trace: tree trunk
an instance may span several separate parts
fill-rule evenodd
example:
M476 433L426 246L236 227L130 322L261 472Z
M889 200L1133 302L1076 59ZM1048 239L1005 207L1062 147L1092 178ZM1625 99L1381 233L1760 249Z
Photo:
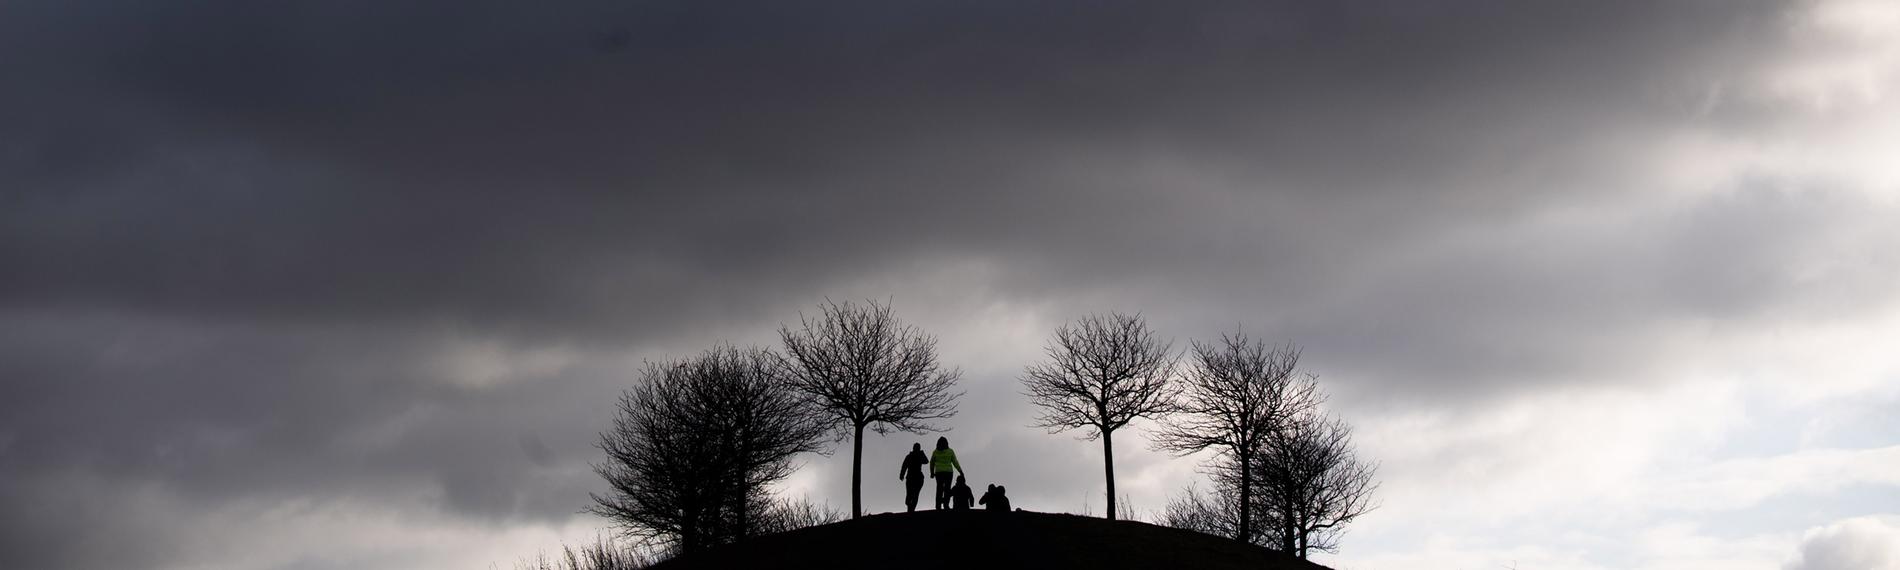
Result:
M1302 559L1306 559L1307 557L1309 538L1311 532L1308 528L1308 520L1303 512L1295 517L1295 525L1294 529L1297 536L1297 556Z
M862 438L863 440L864 425L859 424L854 426L853 448L853 470L851 494L852 504L852 519L860 518L862 514L861 497Z
M1303 531L1299 538L1299 542L1297 556L1303 560L1308 558L1308 535Z
M749 526L751 522L749 515L749 490L742 482L738 494L738 502L736 515L737 525L734 541L740 541L753 535Z
M697 508L689 504L683 509L680 530L681 539L680 544L683 553L693 553L701 550L701 541L699 521L700 514Z
M1240 475L1238 512L1239 516L1236 539L1242 542L1249 542L1251 535L1251 494L1252 488L1249 453L1241 452L1239 456Z
M1283 513L1281 524L1281 536L1282 550L1289 553L1296 553L1298 537L1300 529L1296 516L1292 512ZM1287 501L1287 509L1293 508L1294 501Z
M1112 431L1102 431L1102 438L1104 453L1104 459L1107 495L1107 520L1117 520L1115 481L1113 462Z

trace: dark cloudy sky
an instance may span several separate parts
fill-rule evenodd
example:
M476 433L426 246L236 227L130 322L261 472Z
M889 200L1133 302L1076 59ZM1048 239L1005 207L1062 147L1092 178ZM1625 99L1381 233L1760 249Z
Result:
M1101 512L1098 446L1033 429L1016 381L1054 326L1092 311L1138 311L1179 344L1234 329L1297 344L1381 471L1383 507L1355 525L1330 563L1341 568L1900 569L1900 5L1885 0L1033 2L537 2L0 0L0 568L483 568L596 534L605 522L577 512L602 485L588 469L594 439L643 360L688 355L719 342L761 343L823 299L892 299L900 316L941 337L942 357L964 370L962 412L945 424L975 480L1007 483L1019 507ZM1138 429L1117 439L1119 486L1144 513L1199 479L1195 460L1148 452ZM894 471L903 450L935 434L868 440L866 500L874 512L902 508ZM848 458L811 456L784 492L848 506Z

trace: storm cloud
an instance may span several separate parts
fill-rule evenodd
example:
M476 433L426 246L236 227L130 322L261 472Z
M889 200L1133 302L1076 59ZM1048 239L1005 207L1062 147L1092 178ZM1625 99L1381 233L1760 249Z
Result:
M1602 521L1630 517L1676 543L1761 541L1765 568L1796 552L1799 530L1878 513L1838 509L1775 525L1714 529L1677 523L1813 487L1800 476L1742 480L1719 466L1754 459L1802 462L1829 448L1870 472L1891 465L1900 429L1871 419L1900 403L1900 360L1876 341L1900 330L1900 41L1900 11L1876 2L1459 2L722 3L612 1L532 5L504 2L28 2L0 5L0 387L0 559L7 567L401 567L499 563L603 526L584 514L593 441L643 360L691 353L719 341L772 344L774 329L825 299L891 299L899 315L942 337L945 360L965 369L963 412L947 424L978 478L1006 482L1024 508L1100 511L1099 449L1032 429L1015 380L1055 325L1092 311L1138 311L1181 343L1236 328L1297 344L1384 471L1386 507L1349 536L1337 564L1436 568L1536 560L1539 567L1712 566L1723 560L1618 551L1593 541L1638 541ZM1138 508L1154 509L1195 477L1194 459L1150 453L1133 437L1118 469ZM849 463L814 455L786 491L839 503ZM1680 506L1627 487L1692 488L1713 479L1758 490ZM867 466L895 465L909 435L867 445ZM1837 493L1891 493L1894 481L1872 478ZM1463 511L1453 500L1518 502L1496 512ZM899 504L867 487L872 511Z

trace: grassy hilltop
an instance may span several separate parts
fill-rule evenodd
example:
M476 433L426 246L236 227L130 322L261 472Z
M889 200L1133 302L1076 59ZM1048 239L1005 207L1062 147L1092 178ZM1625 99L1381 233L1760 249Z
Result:
M1274 551L1204 534L1143 523L1071 515L1024 512L996 513L974 510L882 514L762 537L661 563L653 568L664 570L703 568L828 568L903 569L1074 568L1100 570L1148 568L1286 570L1324 570L1322 566Z

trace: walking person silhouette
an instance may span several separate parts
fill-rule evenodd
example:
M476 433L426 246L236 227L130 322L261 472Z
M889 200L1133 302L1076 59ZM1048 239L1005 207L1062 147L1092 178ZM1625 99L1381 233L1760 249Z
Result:
M906 498L907 512L915 512L920 492L924 484L924 466L930 463L930 459L922 452L920 443L913 443L913 449L905 458L900 468L899 479L906 482Z
M950 448L946 437L940 437L931 456L932 475L936 480L935 509L946 509L950 507L950 500L953 475L963 475L963 470L954 451Z

